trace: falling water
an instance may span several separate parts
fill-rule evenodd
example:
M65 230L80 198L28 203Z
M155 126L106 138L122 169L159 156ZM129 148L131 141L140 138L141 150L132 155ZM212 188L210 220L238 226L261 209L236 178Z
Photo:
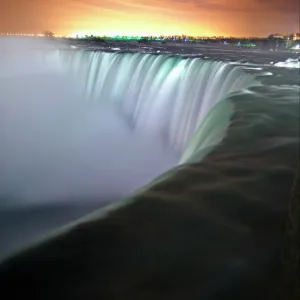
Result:
M214 105L231 92L250 86L254 83L253 77L246 74L240 69L221 63L163 55L158 56L145 54L123 54L57 49L51 44L35 40L1 39L0 84L1 95L0 108L0 188L3 228L10 224L10 233L4 232L2 238L4 247L8 248L14 243L31 238L60 225L108 202L115 201L133 192L167 170L178 164L181 156L186 159L204 145L214 145L224 137L233 107L226 106L222 122L205 137L187 147L188 140L197 130L205 116ZM41 217L45 208L49 213L49 217Z
M47 239L47 243L35 245L31 251L25 251L0 265L1 291L12 293L35 292L36 297L61 298L117 298L123 296L160 297L164 281L164 298L173 299L175 295L183 299L188 295L201 299L240 298L254 299L261 295L262 284L270 283L270 291L277 293L273 283L282 260L282 247L288 213L288 198L293 179L299 147L299 86L295 84L298 74L293 72L277 74L278 70L272 69L272 76L258 76L261 84L242 69L219 62L163 55L121 54L51 49L41 51L42 46L17 48L15 44L0 46L0 145L0 191L4 196L0 204L0 255L9 253L40 237ZM108 200L118 203L78 219L93 208L102 206ZM142 186L144 187L126 199L118 200L124 195L130 194ZM46 233L61 227L49 237ZM289 74L284 80L276 75Z
M193 134L209 111L216 103L235 91L257 84L252 76L248 75L241 69L215 61L205 61L198 58L182 59L184 58L165 55L135 54L123 54L96 52L78 51L71 52L61 53L68 68L68 73L73 75L81 85L82 92L86 98L91 99L99 103L105 101L113 104L127 120L132 127L141 131L159 136L174 150L181 152L185 149L189 137Z
M143 185L167 169L177 164L187 145L189 138L194 134L206 115L214 105L228 94L254 84L254 79L239 68L219 62L202 61L201 59L186 59L166 55L122 54L82 51L46 50L36 49L29 51L19 51L14 55L8 54L1 70L2 114L1 122L2 132L0 136L2 147L0 162L5 173L0 176L0 189L2 194L15 198L25 198L29 201L46 197L47 199L102 195L116 200ZM217 141L210 136L211 144L215 144L224 136L232 109L226 113L227 121L217 128ZM198 140L196 147L204 141Z
M200 161L226 134L234 108L229 101L220 101L231 93L256 84L255 79L238 67L215 61L204 61L198 58L190 59L175 56L122 53L108 53L57 49L43 43L3 40L0 56L0 88L1 92L0 111L0 188L3 228L9 223L12 231L1 238L8 244L15 242L13 236L25 240L41 234L108 202L115 201L133 192L172 167L190 160ZM46 207L53 217L39 219ZM20 219L21 215L25 223L14 222L14 218ZM81 207L74 209L75 203Z

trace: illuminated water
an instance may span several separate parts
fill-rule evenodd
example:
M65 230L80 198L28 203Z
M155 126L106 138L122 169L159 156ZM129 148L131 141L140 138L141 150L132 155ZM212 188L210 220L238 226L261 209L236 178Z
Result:
M33 50L30 45L19 50L6 42L0 57L0 89L1 93L0 110L0 193L4 196L0 206L1 253L7 253L78 217L108 202L117 201L145 185L158 176L157 187L152 183L155 197L159 199L183 199L196 207L200 198L205 202L204 210L214 221L223 220L225 228L234 222L237 228L258 228L270 238L264 240L264 252L259 256L265 262L265 253L271 249L277 251L281 236L276 234L282 230L287 207L283 199L289 190L295 165L299 140L299 86L294 85L294 72L290 80L274 69L263 70L256 66L245 69L221 62L164 55L102 53L87 51L44 49L44 45L38 44ZM211 243L210 253L224 246L222 234ZM243 267L250 265L247 251L240 254ZM164 172L182 163L179 168L160 176ZM156 216L158 220L169 216L163 214ZM266 219L267 225L256 225ZM248 249L252 249L254 243L249 243ZM278 229L272 222L275 218Z
M73 197L89 197L100 196L103 201L116 200L142 186L167 169L177 164L187 146L189 139L199 126L204 117L217 102L230 93L255 83L253 77L244 73L241 69L232 67L219 62L210 62L197 59L184 59L168 56L159 56L136 54L113 54L97 52L67 51L51 51L45 52L29 50L25 61L22 51L8 57L1 68L1 130L0 141L3 146L1 152L1 169L6 171L1 174L0 189L2 194L19 202L35 202ZM225 123L218 127L216 133L209 136L209 143L216 144L225 133L229 120L230 111ZM198 141L193 147L201 147L208 146L205 138Z

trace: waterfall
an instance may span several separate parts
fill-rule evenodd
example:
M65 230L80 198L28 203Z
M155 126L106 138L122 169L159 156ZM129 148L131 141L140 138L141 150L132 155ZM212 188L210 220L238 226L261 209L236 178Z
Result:
M281 268L283 241L286 234L286 220L290 209L287 201L292 184L299 152L299 85L291 85L287 79L275 76L285 74L297 77L297 72L279 73L274 69L269 84L258 85L253 78L239 68L218 62L164 55L57 50L28 52L13 45L11 50L0 46L0 197L0 213L0 238L0 287L2 294L9 293L13 300L29 295L39 299L120 299L158 299L162 297L166 299L221 299L234 298L253 299L278 293L273 285ZM172 160L172 153L157 140L180 153ZM108 195L116 203L107 206ZM97 201L87 208L92 195ZM76 196L80 205L75 210ZM15 50L19 55L10 55Z
M179 164L192 161L199 161L225 137L234 109L233 105L227 98L228 94L255 84L254 79L240 68L220 62L166 55L156 55L136 53L110 53L62 49L45 46L41 39L23 44L22 40L7 40L0 40L0 88L1 92L0 113L0 213L7 215L0 224L3 228L17 224L9 235L1 234L0 238L3 242L0 248L0 254L35 238L85 214L91 210L126 197ZM15 220L19 215L24 219L19 223ZM41 217L45 210L49 218Z
M5 40L1 42L0 57L0 82L2 94L0 105L0 142L2 146L0 153L0 167L7 172L0 174L0 193L16 198L23 197L30 199L67 197L73 189L75 194L97 195L100 190L107 197L117 199L137 189L172 167L190 161L199 161L225 137L234 109L228 98L229 94L256 84L254 77L244 72L241 68L218 61L209 61L196 58L185 58L174 55L159 55L135 53L111 53L64 49L56 49L36 40L22 44L26 40ZM120 180L120 194L111 194L116 181ZM125 185L123 178L124 174L129 174ZM143 175L138 175L142 165Z
M239 67L221 62L176 56L133 53L109 53L44 47L42 40L34 40L36 47L16 41L7 43L0 40L0 127L0 227L10 229L0 233L0 257L28 244L98 208L106 206L107 210L99 210L91 215L94 219L131 202L142 208L140 220L147 219L151 208L154 224L158 218L157 232L161 231L161 224L172 224L171 230L180 236L178 245L186 243L186 220L192 220L190 229L196 224L205 229L204 222L211 215L212 235L206 238L207 232L197 232L195 239L203 238L198 253L208 239L219 242L207 250L208 255L228 244L240 250L240 236L228 243L228 235L223 234L223 229L246 228L257 228L257 236L273 237L273 233L268 231L261 232L261 222L269 222L271 229L282 219L277 212L282 209L291 176L299 143L299 87L277 85L273 86L258 85L255 79ZM177 231L178 218L168 219L172 208L191 212L182 216L181 230ZM220 238L215 239L214 230L220 224ZM271 258L267 247L263 257ZM255 246L262 241L249 241ZM125 210L131 215L132 206ZM159 203L168 205L162 210ZM106 205L115 201L116 206ZM268 208L271 214L264 215ZM247 243L245 253L249 253Z
M80 83L82 92L95 102L101 102L106 101L112 103L133 128L152 134L158 135L170 146L181 154L186 147L189 139L196 131L203 120L213 106L221 100L226 98L230 93L243 89L255 84L254 78L240 68L217 61L208 61L197 58L185 58L168 55L158 55L133 53L109 53L86 51L62 51L61 54L70 74Z

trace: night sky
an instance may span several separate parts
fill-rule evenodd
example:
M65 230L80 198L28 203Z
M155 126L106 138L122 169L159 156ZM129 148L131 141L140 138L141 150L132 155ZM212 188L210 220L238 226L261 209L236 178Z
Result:
M0 32L39 33L45 30L50 30L57 34L69 35L73 33L96 33L138 35L176 34L209 35L254 36L266 36L271 33L280 32L299 32L299 0L0 0Z

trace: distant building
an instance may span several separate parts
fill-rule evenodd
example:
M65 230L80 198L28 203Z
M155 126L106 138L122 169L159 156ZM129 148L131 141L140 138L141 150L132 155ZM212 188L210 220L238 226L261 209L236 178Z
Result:
M46 37L53 38L54 37L54 33L50 31L46 31L42 34Z
M293 36L293 40L295 41L300 40L300 33L295 33Z
M269 39L285 39L284 35L278 34L271 34L270 36L269 34Z

